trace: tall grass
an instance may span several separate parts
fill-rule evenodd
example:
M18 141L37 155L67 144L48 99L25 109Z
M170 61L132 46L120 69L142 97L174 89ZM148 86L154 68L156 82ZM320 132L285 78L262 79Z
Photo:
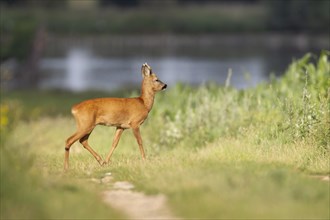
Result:
M64 175L63 176L61 171L62 157L58 151L54 154L52 158L48 155L53 151L52 147L42 144L53 139L46 138L41 144L38 140L46 133L42 129L40 131L40 120L33 125L25 126L21 121L13 131L9 133L2 128L1 133L1 181L0 188L1 202L0 219L90 219L97 218L101 219L116 218L121 218L123 215L111 208L100 202L100 196L97 189L86 181L83 185L80 179L74 179ZM24 128L24 133L16 133L18 127ZM53 130L48 134L59 135L53 133ZM42 153L48 151L47 155ZM6 133L7 137L3 138ZM46 125L41 125L42 128ZM32 139L27 140L28 137Z
M100 187L87 182L91 178L99 178L107 172L112 172L116 180L128 180L136 185L137 189L149 193L163 193L168 196L170 205L175 214L182 217L213 218L329 218L329 183L308 177L312 175L329 175L330 133L330 108L329 103L330 73L329 52L324 51L316 61L315 56L308 54L291 64L283 77L247 90L239 90L212 84L195 88L179 85L157 96L154 106L147 121L141 128L142 135L148 158L147 162L142 162L134 136L125 130L109 166L100 168L94 158L78 144L73 145L70 158L71 170L63 178L62 174L64 141L75 129L74 120L66 114L63 106L56 111L56 106L63 102L63 95L45 94L40 96L35 105L27 104L36 94L32 92L24 93L5 94L1 102L1 218L79 218L88 216L90 218L105 218L122 216L122 214L105 207L98 196ZM108 153L114 132L111 128L97 127L91 135L90 145L103 156ZM67 94L65 102L74 104L79 100L86 98L86 94L79 95ZM67 113L70 107L68 103Z
M153 142L162 148L172 148L180 144L189 147L204 147L206 142L212 142L221 137L228 137L235 138L248 137L255 142L260 144L264 142L275 141L281 144L300 142L309 143L315 147L317 151L328 152L330 148L329 139L330 134L329 103L330 70L328 58L328 52L323 52L315 65L312 61L313 56L309 54L291 64L282 78L272 80L272 83L265 83L247 90L240 90L212 85L204 86L196 90L188 87L178 86L160 97L156 109L152 112L150 130L160 130L154 134Z

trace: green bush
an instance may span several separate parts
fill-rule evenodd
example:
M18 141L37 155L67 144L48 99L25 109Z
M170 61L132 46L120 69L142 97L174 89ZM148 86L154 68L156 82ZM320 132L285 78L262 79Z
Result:
M306 0L277 0L275 1L265 1L269 11L268 22L270 27L274 29L287 30L293 31L294 30L317 31L321 32L328 29L330 16L329 10L330 4L329 0L320 0L316 1Z
M36 18L31 15L24 13L13 17L8 15L5 12L5 15L2 15L0 23L0 28L2 36L0 43L1 48L0 53L0 61L4 60L8 58L15 58L19 60L23 60L27 58L28 55L31 51L33 41L37 27L37 23Z
M291 143L299 140L310 141L317 144L321 148L329 150L329 116L329 97L328 90L329 86L330 66L328 59L329 52L323 52L315 65L312 59L312 55L308 54L291 64L282 78L273 80L273 82L261 84L255 88L240 91L232 88L218 87L214 85L203 86L197 89L188 88L180 85L163 95L157 105L157 110L152 112L154 120L160 120L155 124L163 124L162 128L154 138L161 141L157 146L164 148L171 148L180 144L187 146L198 147L204 146L206 142L210 142L222 136L234 137L251 134L247 131L253 131L255 135L255 141L275 139L283 143Z

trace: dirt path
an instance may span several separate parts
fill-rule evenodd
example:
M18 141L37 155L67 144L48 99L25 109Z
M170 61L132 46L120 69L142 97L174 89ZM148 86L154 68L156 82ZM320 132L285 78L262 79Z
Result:
M135 186L128 182L114 182L112 177L110 173L107 173L101 180L93 179L94 182L98 181L99 183L108 185L110 189L103 192L102 197L105 203L109 204L113 208L117 209L123 213L130 219L179 219L172 214L167 204L167 200L166 196L162 194L154 195L146 195L143 193L134 191Z

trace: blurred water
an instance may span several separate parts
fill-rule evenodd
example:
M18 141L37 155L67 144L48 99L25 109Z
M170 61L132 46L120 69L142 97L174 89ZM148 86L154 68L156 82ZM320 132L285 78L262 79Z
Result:
M241 89L252 87L263 81L267 81L271 73L280 76L294 57L299 58L307 52L302 51L286 50L284 49L280 50L263 52L259 50L253 52L240 50L236 53L218 53L219 47L209 47L206 52L199 53L190 48L189 52L179 53L175 52L173 53L155 54L151 51L134 53L119 51L113 51L110 55L100 53L97 48L80 46L67 47L64 53L60 56L56 56L48 55L41 60L40 65L42 76L38 86L43 89L61 89L74 91L97 90L112 90L126 88L135 88L139 87L142 80L140 70L142 64L146 62L150 65L161 80L172 86L179 82L192 85L199 85L209 82L214 82L221 85L225 84L229 68L233 72L230 83L232 87ZM142 51L140 47L138 51Z
M159 57L146 59L135 57L119 57L105 58L93 56L87 51L82 49L71 49L66 57L62 58L46 58L42 59L40 69L47 75L41 79L40 88L57 88L74 91L95 90L110 90L119 89L123 87L135 87L140 85L141 81L140 67L145 61L151 66L160 79L170 85L173 85L179 82L194 85L198 85L209 82L215 82L223 85L227 77L229 68L234 72L231 78L231 85L237 88L244 88L256 85L262 81L267 80L266 70L263 59L259 57L253 57L237 59L222 60L202 58L184 57Z

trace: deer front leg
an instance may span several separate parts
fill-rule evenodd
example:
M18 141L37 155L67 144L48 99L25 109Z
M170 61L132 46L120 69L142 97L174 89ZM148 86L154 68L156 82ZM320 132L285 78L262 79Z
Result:
M123 128L119 128L119 126L116 130L116 132L113 140L112 147L108 155L104 164L110 163L109 162L111 157L114 151L117 146L120 139L122 132L123 134L124 129Z
M133 133L136 139L139 146L140 152L142 156L143 160L145 160L145 155L143 147L142 140L140 133L139 127L135 128L133 128Z

